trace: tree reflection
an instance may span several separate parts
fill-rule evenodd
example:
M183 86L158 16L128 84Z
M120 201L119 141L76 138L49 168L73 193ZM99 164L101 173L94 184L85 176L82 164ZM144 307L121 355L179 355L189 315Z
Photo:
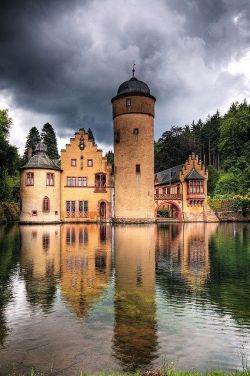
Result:
M19 251L20 243L20 235L18 226L2 226L0 229L0 346L3 346L5 339L8 334L8 331L5 314L5 309L7 305L11 300L13 298L13 294L11 282L11 278L17 270L17 263Z

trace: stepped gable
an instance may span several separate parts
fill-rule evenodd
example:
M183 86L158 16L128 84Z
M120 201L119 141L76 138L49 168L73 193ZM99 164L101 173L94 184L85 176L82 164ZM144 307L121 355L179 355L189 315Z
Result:
M155 185L159 185L168 184L174 183L180 181L180 173L183 167L183 165L178 165L173 167L162 171L155 174Z
M39 143L36 147L34 155L30 158L28 162L23 166L19 169L45 169L56 170L60 170L60 168L58 165L58 163L53 161L47 154L47 148L45 144L41 143Z

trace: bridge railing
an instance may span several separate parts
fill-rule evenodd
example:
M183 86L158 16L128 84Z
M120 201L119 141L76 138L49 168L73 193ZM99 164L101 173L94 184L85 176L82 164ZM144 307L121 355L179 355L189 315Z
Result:
M155 200L182 200L182 194L155 194L154 197Z

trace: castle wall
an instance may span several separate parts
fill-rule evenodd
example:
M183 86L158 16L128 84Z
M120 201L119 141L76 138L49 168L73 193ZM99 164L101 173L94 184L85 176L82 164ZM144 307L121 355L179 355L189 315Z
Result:
M61 166L62 170L61 177L61 220L69 222L96 221L101 219L108 220L111 218L111 166L107 165L107 160L103 156L102 151L97 148L92 141L88 139L88 134L83 131L76 132L75 137L70 139L70 144L67 144L65 149L61 151ZM95 175L102 172L106 177L106 182L105 187L99 188L95 186ZM79 212L79 201L87 201L88 211L83 214ZM67 212L67 201L75 201L75 214ZM106 214L105 218L100 218L100 203L105 201L106 209ZM76 186L69 186L67 179L68 177L72 177L76 179ZM87 180L86 186L79 186L78 177L86 178ZM85 146L83 150L80 150L79 145L81 137ZM92 160L94 166L88 166L88 160ZM76 166L72 166L72 158L76 161Z
M56 222L60 221L60 170L42 169L33 168L21 170L21 176L20 174L21 184L21 193L20 191L21 199L21 205L20 222L32 222L37 223ZM47 173L54 173L54 186L47 186ZM27 185L27 173L34 173L34 185ZM45 197L49 197L49 210L44 212L43 208L43 200Z

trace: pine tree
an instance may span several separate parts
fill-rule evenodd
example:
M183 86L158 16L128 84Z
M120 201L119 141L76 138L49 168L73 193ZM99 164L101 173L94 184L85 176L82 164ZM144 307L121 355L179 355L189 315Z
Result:
M28 134L26 141L24 154L23 161L26 164L29 158L29 149L31 149L31 155L33 155L36 147L39 142L41 141L41 138L38 130L35 126L31 128Z
M95 140L92 130L89 128L87 132L88 134L89 140L92 140L93 144L95 144Z
M41 136L43 143L47 146L48 156L52 159L58 159L59 157L58 149L57 145L57 141L55 132L51 124L47 123L45 123L42 129Z

